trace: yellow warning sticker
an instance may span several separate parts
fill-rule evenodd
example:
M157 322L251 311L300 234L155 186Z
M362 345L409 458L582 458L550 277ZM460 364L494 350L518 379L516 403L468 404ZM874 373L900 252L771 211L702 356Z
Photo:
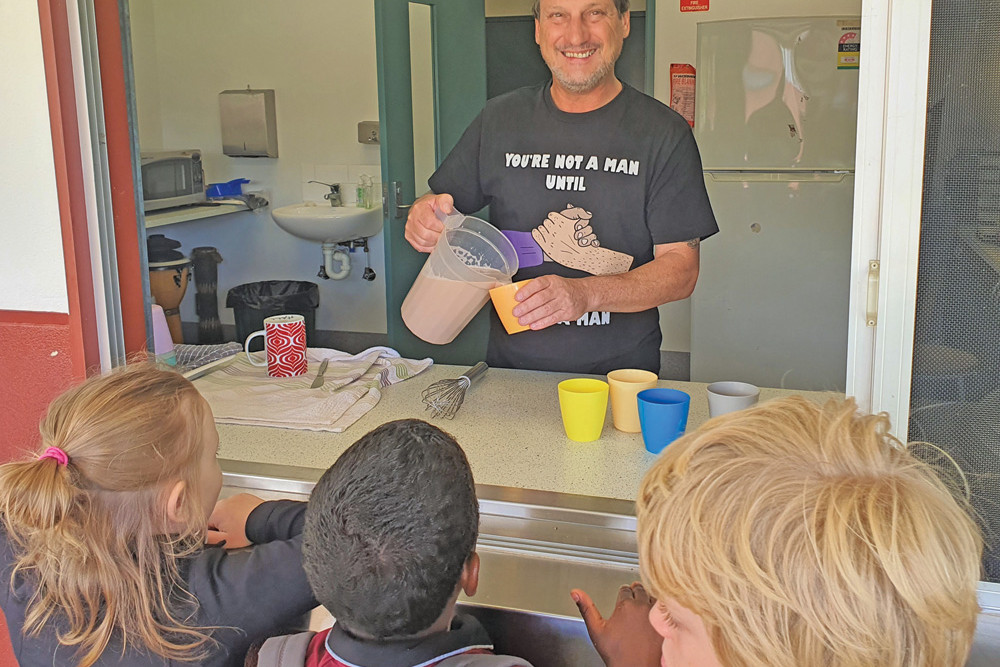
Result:
M839 20L837 23L840 30L840 37L838 42L837 63L837 69L858 69L860 64L860 23L856 21Z

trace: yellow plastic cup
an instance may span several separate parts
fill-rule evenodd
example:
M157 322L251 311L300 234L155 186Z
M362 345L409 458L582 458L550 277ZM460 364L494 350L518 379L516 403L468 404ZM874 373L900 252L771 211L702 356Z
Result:
M530 279L495 287L490 290L490 297L504 327L508 334L512 334L531 329L530 327L520 324L517 317L513 315L512 310L518 303L515 298L515 293L530 281Z
M586 378L575 378L559 382L558 387L559 403L565 432L570 439L579 442L590 442L600 438L605 420L609 393L609 384L601 380Z
M620 369L609 372L607 376L610 389L610 397L613 421L615 428L623 432L638 433L641 429L636 397L639 392L648 389L655 388L658 381L658 376L650 371L635 369Z

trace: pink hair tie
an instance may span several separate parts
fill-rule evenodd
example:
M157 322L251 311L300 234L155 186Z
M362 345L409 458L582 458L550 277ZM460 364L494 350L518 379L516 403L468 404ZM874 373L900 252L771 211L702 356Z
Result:
M39 456L39 460L50 458L56 460L58 464L65 466L69 463L69 458L65 451L58 447L49 447Z

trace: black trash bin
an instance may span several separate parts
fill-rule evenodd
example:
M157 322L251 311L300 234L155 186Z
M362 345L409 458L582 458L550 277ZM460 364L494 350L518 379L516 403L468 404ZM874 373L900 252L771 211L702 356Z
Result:
M226 306L234 309L237 342L243 342L253 332L263 329L263 322L265 318L281 314L298 314L304 316L307 342L307 346L315 346L315 311L319 304L318 284L306 281L272 280L238 285L230 289L227 295ZM258 351L263 349L263 337L251 341L250 351Z

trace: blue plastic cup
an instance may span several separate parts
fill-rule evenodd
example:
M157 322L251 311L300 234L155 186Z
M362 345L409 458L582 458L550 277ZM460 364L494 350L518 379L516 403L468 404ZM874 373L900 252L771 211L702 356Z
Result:
M646 450L654 454L659 454L666 446L684 433L687 423L690 401L690 395L682 391L664 388L654 388L641 391L637 395L637 404L642 435Z

